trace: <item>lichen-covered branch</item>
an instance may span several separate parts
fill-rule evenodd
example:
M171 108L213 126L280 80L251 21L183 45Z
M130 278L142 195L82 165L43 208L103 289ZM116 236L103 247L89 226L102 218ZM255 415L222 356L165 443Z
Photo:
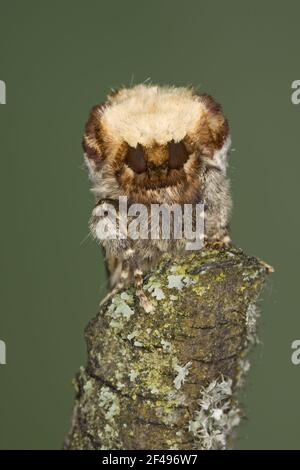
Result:
M159 266L145 278L145 289L155 306L153 314L146 314L139 306L132 287L119 293L103 307L95 319L91 321L86 330L86 337L88 349L88 365L81 369L75 381L76 399L71 429L65 440L64 449L212 449L227 448L233 429L240 421L240 411L235 398L235 390L241 384L243 373L248 367L246 354L250 344L254 342L256 313L255 304L269 268L257 259L246 255L239 249L232 247L226 249L210 246L201 251L189 253L183 257L175 257L169 254L164 255Z

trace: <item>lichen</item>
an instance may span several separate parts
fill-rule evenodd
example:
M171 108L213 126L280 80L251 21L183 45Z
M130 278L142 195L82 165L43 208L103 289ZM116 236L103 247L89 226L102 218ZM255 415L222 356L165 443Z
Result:
M157 281L158 282L150 282L145 285L145 289L149 292L150 292L152 297L159 301L160 300L165 299L166 296L165 295L162 289L161 283Z
M168 283L167 288L170 289L178 289L180 290L190 285L195 284L195 281L188 276L187 276L183 274L171 274L173 275L168 275Z
M161 339L161 343L163 350L167 352L171 352L172 348L172 346L170 342L163 339Z
M259 311L255 303L254 302L250 302L247 309L246 314L247 339L247 340L251 345L255 344L259 341L256 332L257 320L259 316Z
M105 412L105 419L109 421L113 421L115 416L119 414L120 412L120 408L118 396L107 387L103 386L100 391L99 396L99 405Z
M134 310L131 307L134 301L132 295L125 291L120 294L116 294L113 298L108 308L107 313L112 319L109 325L114 328L119 329L123 327L123 319L128 320L134 314Z
M181 289L185 286L184 285L183 281L184 275L169 275L168 278L168 289Z
M194 419L189 422L189 432L191 432L195 440L195 447L199 449L212 450L225 449L227 444L227 438L232 432L233 428L239 424L240 420L240 411L232 397L232 379L222 377L218 380L213 380L206 388L202 388L201 393L201 397L198 403L200 408L196 413Z
M138 377L138 373L137 371L132 369L129 373L128 375L131 382L134 382L137 377Z
M87 380L83 387L84 392L88 394L92 392L93 388L93 385L92 380Z
M210 248L197 252L190 252L183 257L165 254L160 263L145 279L144 288L156 307L154 315L146 314L140 307L132 285L115 295L101 310L100 314L91 322L86 330L88 349L88 368L81 368L75 383L76 397L73 424L66 448L90 449L186 449L223 448L227 446L228 437L241 418L233 393L242 381L249 365L246 355L249 345L253 343L257 314L253 307L266 273L260 262L243 254L240 250L230 246L230 250Z
M184 382L186 378L189 373L189 369L193 363L190 361L183 366L181 366L177 364L174 365L174 368L177 373L177 375L174 380L174 385L177 390L179 390Z

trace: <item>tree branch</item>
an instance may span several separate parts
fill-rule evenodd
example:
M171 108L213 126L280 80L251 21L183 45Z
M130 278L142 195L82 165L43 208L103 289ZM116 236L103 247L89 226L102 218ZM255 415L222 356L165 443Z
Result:
M65 440L64 449L210 449L227 448L234 428L240 421L240 411L235 398L235 391L242 382L242 377L248 366L246 355L250 345L255 341L256 301L269 268L266 264L234 247L222 250L213 245L197 252L192 252L181 258L168 254L164 255L158 267L145 278L145 290L156 307L153 314L147 314L139 308L132 286L117 295L103 307L95 319L90 322L86 330L88 353L88 365L81 369L75 380L76 398L71 429Z

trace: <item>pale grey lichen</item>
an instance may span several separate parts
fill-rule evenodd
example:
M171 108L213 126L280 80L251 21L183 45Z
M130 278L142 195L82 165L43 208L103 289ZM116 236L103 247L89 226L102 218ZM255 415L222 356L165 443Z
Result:
M103 431L101 430L98 431L98 436L102 444L100 448L100 450L111 450L113 446L114 447L115 447L115 443L118 438L118 430L113 426L107 423L104 427Z
M257 344L259 341L257 336L256 331L257 320L259 316L259 312L257 307L254 303L250 303L248 306L246 313L246 320L247 334L246 338L247 342L251 345Z
M177 289L181 290L181 289L190 285L195 284L195 281L190 278L190 277L183 274L173 274L167 276L168 282L167 288L172 289Z
M191 361L189 362L183 366L176 364L174 366L175 371L178 372L178 373L173 382L176 389L179 390L184 382L186 377L189 373L189 368L191 367L192 363Z
M118 381L116 384L116 386L117 390L121 390L125 388L125 384L121 383L123 382Z
M125 384L120 381L123 379L123 372L117 369L115 372L116 385L117 389L118 390L122 390L125 386Z
M86 394L90 394L91 393L93 389L93 385L92 380L87 380L85 384L83 385L83 389Z
M196 413L195 418L189 422L189 430L192 434L195 440L195 447L208 450L219 449L225 449L227 445L227 438L232 433L232 429L240 423L240 411L232 397L232 381L230 378L226 379L222 376L220 380L215 380L207 387L202 389L199 404L200 408Z
M172 346L170 342L163 339L161 339L161 343L163 350L167 352L171 352L172 348Z
M196 281L195 281L189 277L187 276L185 276L183 280L184 283L186 287L192 285L196 284Z
M138 375L137 371L132 369L129 373L128 375L131 382L134 382L135 380L138 376Z
M151 296L155 298L155 299L159 301L160 300L165 299L166 296L165 295L162 289L161 283L157 281L152 283L150 281L145 287L146 290L151 293Z
M99 405L104 411L105 415L105 419L109 421L114 420L114 417L120 413L120 408L118 396L113 392L108 388L110 387L103 386L100 391L99 396Z
M133 332L127 335L127 339L130 341L138 334L136 333L138 332L134 331Z
M259 317L259 311L257 307L254 302L249 303L246 313L246 331L245 348L241 357L239 358L237 370L236 384L237 388L241 388L245 382L245 377L250 368L250 362L247 356L252 346L258 344L259 340L257 334L257 320Z
M168 275L168 283L167 287L170 289L174 289L172 288L178 289L182 289L184 286L182 280L184 277L184 275Z
M113 298L107 312L112 319L109 325L115 328L122 328L122 319L129 320L134 313L134 311L131 307L133 304L133 296L125 292L120 293L122 294L116 294Z
M102 444L100 450L108 450L114 448L118 448L119 444L117 446L118 436L119 436L118 427L115 419L120 413L120 403L117 394L113 392L110 388L106 386L102 386L100 391L98 394L98 404L100 408L102 408L106 422L103 429L98 431L98 436L100 439Z

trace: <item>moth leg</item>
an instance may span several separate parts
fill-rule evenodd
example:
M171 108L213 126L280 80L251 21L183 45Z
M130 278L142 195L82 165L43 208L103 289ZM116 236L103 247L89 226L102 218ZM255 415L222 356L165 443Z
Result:
M143 273L140 269L136 268L134 271L134 281L136 296L138 297L140 305L145 311L146 313L150 313L154 311L154 307L152 303L147 297L143 289Z
M105 304L116 295L119 291L123 289L127 280L129 276L129 266L127 262L124 262L122 266L122 271L121 271L119 280L113 289L101 300L100 305L101 307Z
M122 270L122 261L116 257L114 256L108 256L106 257L105 258L105 263L107 279L107 286L110 290L111 289L117 284L120 279L120 277Z
M213 236L211 240L213 241L213 243L221 246L228 247L231 243L232 241L228 233L224 234L217 234Z
M225 227L221 227L215 232L212 235L208 236L205 235L204 238L205 242L211 242L215 245L217 245L221 247L228 247L232 242L231 238L229 234L229 227L227 226Z

